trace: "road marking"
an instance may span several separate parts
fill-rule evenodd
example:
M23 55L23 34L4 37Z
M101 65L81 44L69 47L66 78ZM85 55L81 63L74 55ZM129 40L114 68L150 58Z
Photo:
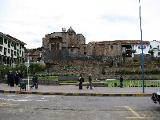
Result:
M139 114L134 110L130 107L128 106L114 106L120 108L125 108L126 110L131 112L134 116L132 117L126 117L124 118L131 119L144 119L155 118L153 117L143 117L139 115L141 114Z
M23 96L19 98L16 97L16 95L6 95L8 96L4 98L0 98L0 100L4 101L8 101L21 102L27 102L34 101L45 102L49 100L46 98L50 98L50 96L46 97L41 96L43 97L36 97L32 95ZM53 97L55 97L54 95Z
M0 107L7 106L11 106L16 105L18 104L13 104L2 102L1 104L0 102Z
M139 117L140 117L140 115L130 107L128 106L124 106L127 110L131 111L134 115L134 116Z
M155 117L125 117L128 119L147 119L152 118L153 119Z
M128 106L124 106L125 108L131 112L134 116L135 117L127 117L125 118L134 119L145 119L147 117L142 117L134 110L130 107Z

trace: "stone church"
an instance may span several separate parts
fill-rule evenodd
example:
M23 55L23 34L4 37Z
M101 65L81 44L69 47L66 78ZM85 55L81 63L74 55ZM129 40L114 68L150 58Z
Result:
M45 63L54 63L54 61L65 60L67 60L77 58L82 56L82 57L86 54L85 49L86 49L85 44L85 37L81 34L77 34L71 27L67 30L67 32L65 28L62 28L62 32L54 32L50 34L45 35L45 36L42 40L42 46L44 51L43 52L43 58Z

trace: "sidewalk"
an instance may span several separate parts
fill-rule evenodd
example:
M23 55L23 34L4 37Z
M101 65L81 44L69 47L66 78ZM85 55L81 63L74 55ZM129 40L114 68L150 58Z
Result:
M151 96L152 93L155 92L159 91L160 89L159 87L149 87L145 88L145 93L142 93L142 88L134 87L126 88L128 87L123 88L113 87L94 87L93 90L87 89L84 85L83 90L79 90L78 87L79 86L71 85L65 85L55 86L39 85L38 89L33 89L35 88L25 91L20 91L20 88L16 86L14 87L10 87L6 84L1 83L0 86L0 93L8 93L25 94L32 94L49 95L58 95L75 96Z

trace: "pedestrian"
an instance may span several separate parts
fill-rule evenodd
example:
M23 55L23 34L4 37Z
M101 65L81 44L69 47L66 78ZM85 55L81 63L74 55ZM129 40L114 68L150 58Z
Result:
M9 71L8 75L7 73L8 84L10 87L14 87L14 75L12 71Z
M23 77L23 73L19 70L18 72L19 76L19 84L21 82Z
M5 82L6 80L9 87L9 85L8 74L7 72L5 75Z
M120 79L120 88L124 87L123 86L123 78L121 74Z
M34 73L33 72L32 84L31 88L35 87L35 89L38 89L38 78L36 74Z
M89 74L88 79L87 90L88 88L92 89L92 78L91 74Z
M15 83L17 87L19 85L20 77L18 71L16 71L14 76L15 80Z
M82 76L82 74L80 74L79 81L79 90L82 90L83 89L83 85L84 79Z

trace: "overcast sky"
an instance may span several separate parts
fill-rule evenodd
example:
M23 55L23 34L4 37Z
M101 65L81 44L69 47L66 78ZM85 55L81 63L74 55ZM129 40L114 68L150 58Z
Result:
M0 0L0 32L13 36L26 43L26 48L34 48L42 46L42 39L46 34L54 32L61 32L62 28L68 29L71 25L76 33L82 33L86 39L86 43L93 41L121 40L136 40L140 39L139 20L139 0ZM159 40L160 38L160 5L160 0L141 0L142 12L142 22L143 36L143 40Z

